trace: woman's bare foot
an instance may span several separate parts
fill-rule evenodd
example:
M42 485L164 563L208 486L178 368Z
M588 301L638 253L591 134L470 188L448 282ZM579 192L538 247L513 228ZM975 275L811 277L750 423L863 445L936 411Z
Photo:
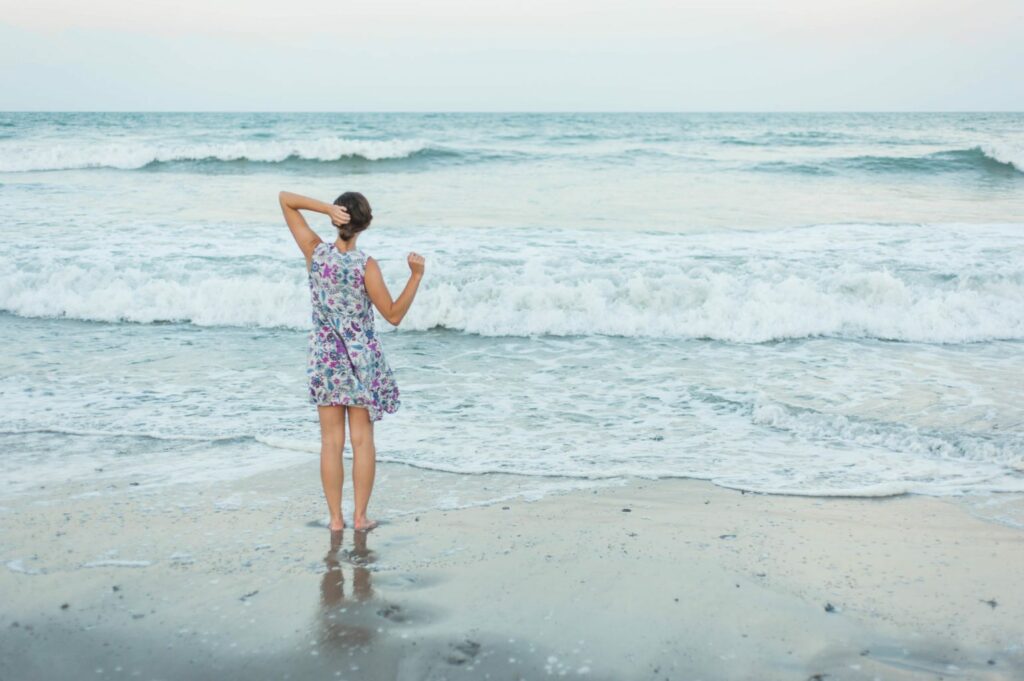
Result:
M343 519L331 519L329 523L329 528L332 532L336 532L345 529L346 525Z
M354 525L354 530L362 532L369 531L377 527L379 523L375 520L370 520L364 517L365 518L356 518Z

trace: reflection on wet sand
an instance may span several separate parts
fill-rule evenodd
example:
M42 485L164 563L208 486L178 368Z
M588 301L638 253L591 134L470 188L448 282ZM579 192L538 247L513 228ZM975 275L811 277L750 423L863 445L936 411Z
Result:
M342 549L343 531L331 533L330 547L324 559L326 570L321 580L320 617L319 637L322 644L343 647L363 645L371 641L376 631L362 610L365 604L373 598L374 594L371 582L371 572L366 566L376 561L376 554L366 546L367 532L354 532L353 547L349 550ZM343 562L352 566L352 580L350 597L346 598L344 573L342 567ZM367 625L359 625L360 620Z

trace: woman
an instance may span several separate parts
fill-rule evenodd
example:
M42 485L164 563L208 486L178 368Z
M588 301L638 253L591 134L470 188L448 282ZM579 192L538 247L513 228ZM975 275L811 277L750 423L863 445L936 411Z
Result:
M353 451L354 530L367 532L378 525L366 513L375 475L375 451L372 423L399 409L399 391L375 330L372 304L389 323L398 326L411 305L424 272L424 257L411 252L406 259L412 274L398 299L392 299L377 262L356 247L358 235L372 223L372 213L367 199L358 192L345 192L331 205L289 192L280 192L279 201L287 224L306 261L311 294L313 327L309 336L307 371L310 401L317 405L321 430L321 478L330 516L329 528L335 533L346 527L341 510L341 496L344 476L342 462L346 417ZM326 244L308 225L301 213L302 209L327 214L338 231L338 240Z

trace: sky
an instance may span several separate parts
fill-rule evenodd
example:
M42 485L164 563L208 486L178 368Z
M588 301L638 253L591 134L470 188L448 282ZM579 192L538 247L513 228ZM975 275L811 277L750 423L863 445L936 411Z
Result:
M698 2L683 0L383 0L352 2L341 0L88 0L0 0L0 110L349 111L1022 111L1024 101L1024 0L721 0Z

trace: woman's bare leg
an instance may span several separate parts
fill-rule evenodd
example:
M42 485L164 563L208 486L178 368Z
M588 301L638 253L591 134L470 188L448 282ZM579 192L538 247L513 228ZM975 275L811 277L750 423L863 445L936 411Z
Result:
M354 528L358 531L369 530L376 526L378 522L367 519L366 512L375 477L375 447L373 433L373 423L366 408L348 407L349 434L353 451L352 475L354 490Z
M330 514L330 529L337 531L345 527L341 509L341 500L344 475L342 462L345 437L345 406L318 406L318 410L321 430L321 475L324 492Z

